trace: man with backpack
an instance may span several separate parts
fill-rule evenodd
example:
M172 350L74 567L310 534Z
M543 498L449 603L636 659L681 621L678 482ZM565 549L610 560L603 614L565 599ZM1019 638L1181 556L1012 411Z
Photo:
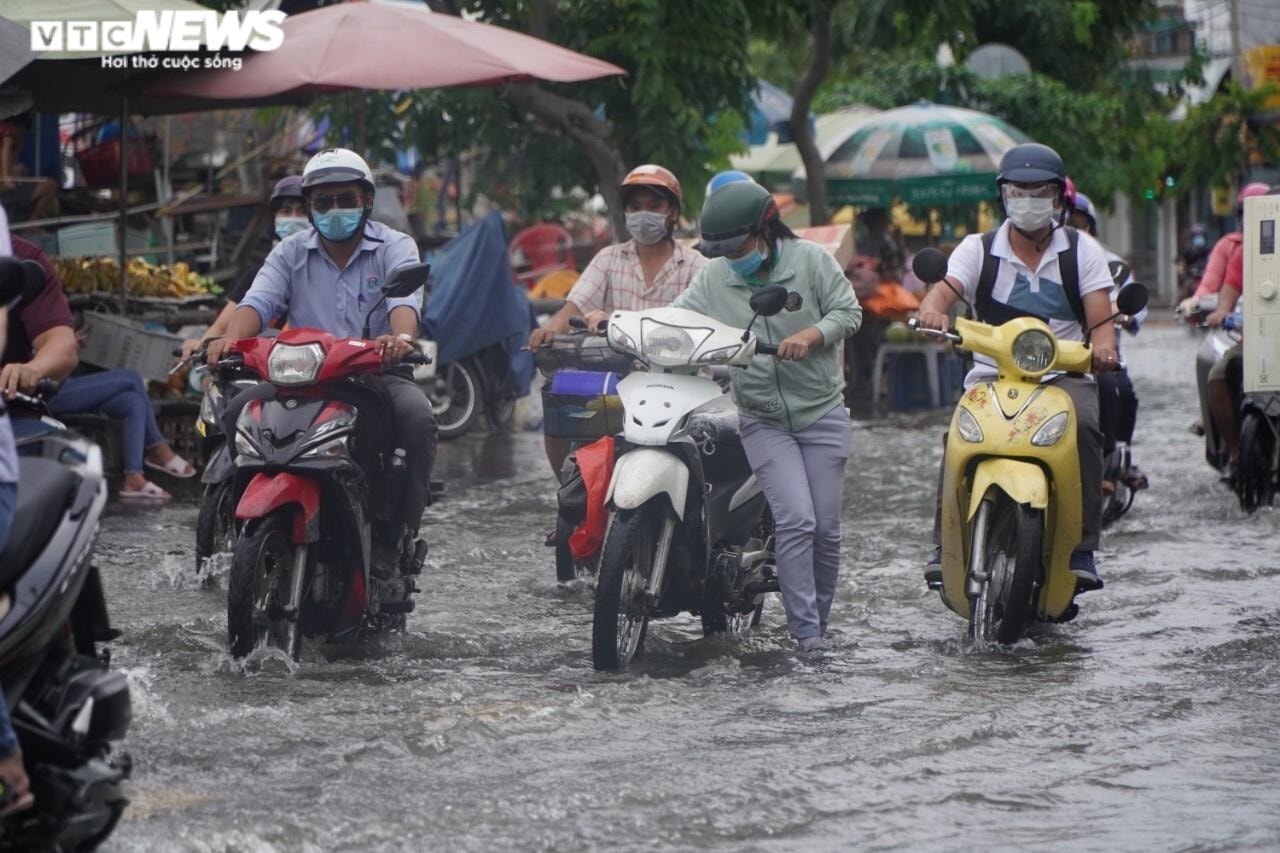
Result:
M1002 157L997 182L1006 221L995 231L967 236L951 255L946 279L930 291L921 304L918 323L925 328L944 330L950 327L949 309L958 301L965 301L978 321L998 325L1020 316L1036 316L1047 321L1057 339L1092 342L1094 372L1116 369L1118 357L1110 294L1113 284L1105 253L1094 237L1060 224L1067 176L1060 156L1048 146L1030 143L1014 146ZM1041 381L1056 384L1071 396L1076 413L1083 502L1082 538L1069 564L1082 592L1102 588L1093 553L1098 546L1102 515L1103 437L1099 423L1099 397L1092 375L1048 373ZM965 387L995 379L995 365L978 355ZM926 569L926 579L940 581L940 549Z

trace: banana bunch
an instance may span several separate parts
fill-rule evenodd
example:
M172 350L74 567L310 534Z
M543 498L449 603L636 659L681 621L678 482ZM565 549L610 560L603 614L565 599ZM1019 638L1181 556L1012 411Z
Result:
M210 279L191 270L188 264L182 262L169 266L152 264L142 259L131 259L127 267L129 293L134 296L183 299L217 292L216 284ZM118 265L116 259L108 257L90 258L53 258L53 262L66 291L71 293L116 292L118 285Z

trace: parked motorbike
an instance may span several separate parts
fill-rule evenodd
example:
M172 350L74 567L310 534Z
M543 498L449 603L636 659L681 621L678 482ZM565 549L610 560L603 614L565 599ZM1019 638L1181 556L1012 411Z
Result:
M110 625L99 571L90 560L108 490L100 449L51 418L44 401L57 390L46 380L33 395L18 394L9 403L11 412L41 417L52 430L19 443L19 487L9 539L0 555L0 683L21 748L34 799L33 807L0 820L0 850L91 850L111 834L128 803L123 786L131 771L131 757L117 749L131 722L130 694L126 676L110 669L110 653L105 644L119 636ZM33 264L38 281L28 290L31 297L43 289L44 271ZM6 793L0 795L0 806L8 805Z
M509 431L513 422L516 400L506 380L509 369L506 355L499 347L492 347L449 364L435 366L436 342L422 337L417 343L419 351L433 362L414 369L414 378L427 394L437 421L439 439L450 440L465 435L473 428L483 413L496 431Z
M372 631L403 628L427 554L426 541L387 531L405 466L404 450L394 447L389 405L382 391L361 378L382 373L383 365L366 320L363 338L341 338L313 329L290 329L273 339L257 338L234 342L225 367L257 374L269 385L253 393L238 415L233 442L237 477L247 481L237 503L236 518L241 525L228 582L228 632L231 654L241 658L258 647L273 646L298 659L303 637L326 635L332 642ZM396 270L383 287L383 298L408 296L426 283L429 268L423 264ZM382 538L399 540L399 555L395 568L370 565L375 526ZM405 362L419 365L425 357L413 352Z
M908 324L922 334L948 339L958 348L995 360L998 378L968 389L957 406L949 430L942 490L941 599L952 610L969 621L970 640L1015 643L1033 619L1061 622L1075 618L1077 581L1069 569L1070 556L1080 540L1082 506L1074 408L1067 392L1039 381L1049 371L1089 372L1092 352L1087 344L1055 339L1047 323L1035 317L1019 317L998 326L958 318L952 331L939 332ZM913 259L913 272L927 284L944 280L947 262L939 251L926 248ZM1148 294L1141 284L1130 284L1119 295L1118 312L1132 315L1144 308Z
M704 633L741 633L759 624L766 594L779 591L773 549L773 525L767 502L747 461L737 429L738 413L730 398L703 369L719 365L746 367L753 357L776 354L776 345L759 341L751 332L730 328L694 311L669 307L613 314L607 327L610 346L648 368L631 373L617 385L626 415L622 443L606 498L611 517L600 559L593 623L593 665L604 670L622 668L641 652L650 620L689 611L701 616ZM789 296L785 288L775 285L759 289L750 302L757 316L771 316L782 310Z

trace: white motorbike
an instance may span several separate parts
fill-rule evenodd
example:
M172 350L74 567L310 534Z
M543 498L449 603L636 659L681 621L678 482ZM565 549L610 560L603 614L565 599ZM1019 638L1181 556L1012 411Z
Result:
M632 372L617 385L625 413L623 437L606 497L610 520L601 554L593 622L593 663L596 669L620 669L641 653L649 620L688 611L700 615L704 633L741 633L759 624L766 593L778 592L771 513L740 443L736 406L709 372L712 367L746 368L754 357L776 355L776 346L759 342L750 332L728 327L694 311L670 307L612 314L607 332L610 347L635 358L645 369ZM772 316L784 308L788 293L781 285L762 288L750 302L757 316Z

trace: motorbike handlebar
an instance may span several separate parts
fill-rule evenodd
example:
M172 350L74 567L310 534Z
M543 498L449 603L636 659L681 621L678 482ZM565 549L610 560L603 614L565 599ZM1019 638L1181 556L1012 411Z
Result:
M920 335L948 340L954 343L962 343L962 337L958 334L950 330L942 331L921 327L917 318L912 318L907 321L908 328Z
M757 342L756 349L756 355L776 356L778 352L778 345L769 343Z
M401 359L401 363L415 365L427 365L432 363L432 359L422 352L411 352Z

